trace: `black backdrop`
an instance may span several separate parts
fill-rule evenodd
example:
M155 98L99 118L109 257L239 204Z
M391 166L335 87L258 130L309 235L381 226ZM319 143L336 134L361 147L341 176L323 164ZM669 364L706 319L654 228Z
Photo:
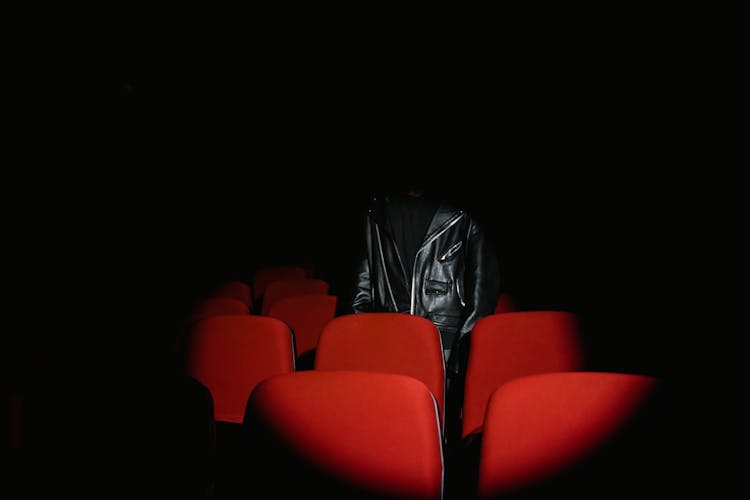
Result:
M171 322L208 284L227 277L247 279L262 265L300 260L314 265L336 293L345 294L358 251L359 230L368 197L406 175L427 179L431 188L475 214L485 224L500 257L503 288L516 293L528 308L572 309L585 314L596 367L662 373L672 308L672 259L664 244L682 221L678 204L666 202L679 178L663 174L670 157L669 124L682 113L657 52L615 41L599 45L572 35L554 43L523 36L509 45L485 44L473 36L454 44L433 45L418 41L348 44L321 35L307 43L275 37L248 46L217 29L190 37L173 26L158 34L125 29L118 44L97 51L86 43L86 59L73 57L67 47L50 45L11 78L19 109L15 130L42 130L30 139L19 140L19 166L7 175L23 201L12 208L23 216L11 221L20 260L21 287L48 286L55 319L77 312L115 314L118 321L104 321L107 329L151 330L150 324ZM160 334L130 335L134 351L149 352L149 340Z
M392 44L365 49L341 45L329 50L279 43L270 51L220 50L220 42L179 44L177 38L152 45L128 41L102 59L101 71L63 73L53 67L19 82L19 87L31 82L23 96L32 109L53 110L49 138L39 158L58 167L45 172L28 168L21 174L30 193L26 200L32 220L18 225L27 244L23 254L35 264L24 269L50 286L64 318L73 310L117 315L105 328L126 330L133 350L143 355L193 298L219 279L248 279L262 265L300 261L313 264L335 293L346 294L357 253L362 219L368 198L404 176L423 178L432 190L470 211L486 226L500 258L503 288L515 293L527 308L574 310L586 315L593 367L659 373L665 371L663 353L670 341L663 325L672 307L669 268L672 261L663 244L674 229L679 207L656 211L668 188L660 169L668 140L661 127L667 110L660 79L642 80L659 69L646 57L636 65L622 51L577 45L577 51L529 43L522 51L400 49Z
M137 448L146 442L138 434L155 435L148 406L161 397L160 375L170 371L169 341L191 300L222 278L248 279L263 265L304 261L331 283L332 292L346 294L357 254L362 218L369 195L388 187L391 180L407 175L429 179L429 186L473 213L486 227L501 259L502 285L529 308L572 310L582 315L589 368L671 376L679 332L674 324L681 307L675 297L674 255L665 244L682 222L681 206L664 202L679 181L661 170L672 161L668 123L682 115L658 54L634 57L633 46L584 42L538 44L529 36L497 50L471 37L459 46L403 48L375 43L366 49L331 39L327 49L273 38L251 49L220 40L187 43L176 35L154 45L132 31L117 49L106 50L81 64L66 58L30 59L11 78L20 109L14 131L35 130L30 139L17 142L16 168L8 170L10 229L8 268L19 279L12 298L18 326L6 336L11 385L30 398L31 436L55 456L79 440L87 445L87 466L113 450ZM65 478L75 483L77 466Z

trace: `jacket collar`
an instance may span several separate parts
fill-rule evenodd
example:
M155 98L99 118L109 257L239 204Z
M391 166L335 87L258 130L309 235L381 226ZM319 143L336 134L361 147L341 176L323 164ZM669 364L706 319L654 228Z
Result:
M448 225L452 223L455 219L464 214L464 212L442 201L436 210L428 227L424 241L428 241L433 236L441 231ZM378 197L374 197L372 201L370 212L376 224L381 225L384 219L384 214L385 204L389 199L388 194Z
M432 220L428 227L424 241L428 241L435 235L442 231L447 226L451 224L464 213L463 211L455 208L445 203L441 203L433 216Z

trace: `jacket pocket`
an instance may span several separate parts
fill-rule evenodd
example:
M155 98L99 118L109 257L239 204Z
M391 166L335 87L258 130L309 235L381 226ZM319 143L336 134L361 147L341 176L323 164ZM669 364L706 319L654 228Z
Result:
M446 295L450 289L451 283L428 279L425 286L425 293L429 295Z

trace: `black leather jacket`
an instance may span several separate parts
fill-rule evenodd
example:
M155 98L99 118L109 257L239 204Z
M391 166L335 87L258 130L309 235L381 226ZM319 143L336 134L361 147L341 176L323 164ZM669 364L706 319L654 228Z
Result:
M428 227L426 235L416 255L412 275L408 277L396 244L383 223L383 204L388 202L387 196L381 200L375 198L366 218L365 226L366 254L359 264L352 305L354 312L381 311L409 313L425 317L433 321L440 330L444 349L453 349L460 338L469 333L478 319L493 312L499 292L499 276L496 256L480 226L468 213L440 203Z

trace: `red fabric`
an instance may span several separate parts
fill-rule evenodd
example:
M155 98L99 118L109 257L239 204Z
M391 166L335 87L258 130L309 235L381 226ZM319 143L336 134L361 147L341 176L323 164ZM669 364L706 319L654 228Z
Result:
M282 280L276 280L269 283L265 291L262 304L261 314L267 315L273 303L280 299L293 296L313 294L327 295L329 290L329 285L326 281L319 279L286 279Z
M248 306L249 309L252 309L252 299L250 285L241 281L234 280L222 283L217 287L210 294L211 297L220 297L231 298L239 300Z
M254 276L252 283L253 295L255 301L264 295L267 286L270 282L281 279L304 279L308 277L308 273L307 269L301 266L280 266L276 267L271 267L258 270Z
M220 315L248 315L250 311L247 305L238 299L223 297L209 297L201 300L195 305L189 315L188 319L189 323L194 323L208 317Z
M336 311L337 297L332 295L319 295L304 295L289 297L277 300L271 305L268 315L279 319L287 323L293 329L296 345L296 352L298 356L317 347L320 335L325 325L335 317Z
M243 316L216 316L207 318L195 324L190 333L187 346L187 373L199 381L209 389L214 401L215 420L242 423L248 397L258 382L269 376L294 371L294 363L291 332L286 324L278 319L258 316L247 315Z
M556 311L526 311L491 315L478 320L472 332L465 384L465 390L462 414L462 437L481 431L487 402L491 393L502 384L517 377L547 372L578 370L582 365L582 350L577 319L573 313Z
M488 404L481 448L478 476L479 498L491 498L525 486L561 471L601 445L621 428L639 407L654 386L656 379L650 376L597 372L565 372L523 377L507 383L494 392Z
M425 383L435 396L441 417L443 413L444 390L444 364L439 332L434 323L422 317L399 313L361 313L340 316L328 323L321 334L315 359L315 370L360 370L402 374L411 376Z
M443 472L441 442L438 420L433 398L423 383L409 376L351 371L301 371L268 379L257 386L248 403L248 413L268 423L274 432L301 456L334 476L360 486L365 490L412 499L438 499L442 498Z

